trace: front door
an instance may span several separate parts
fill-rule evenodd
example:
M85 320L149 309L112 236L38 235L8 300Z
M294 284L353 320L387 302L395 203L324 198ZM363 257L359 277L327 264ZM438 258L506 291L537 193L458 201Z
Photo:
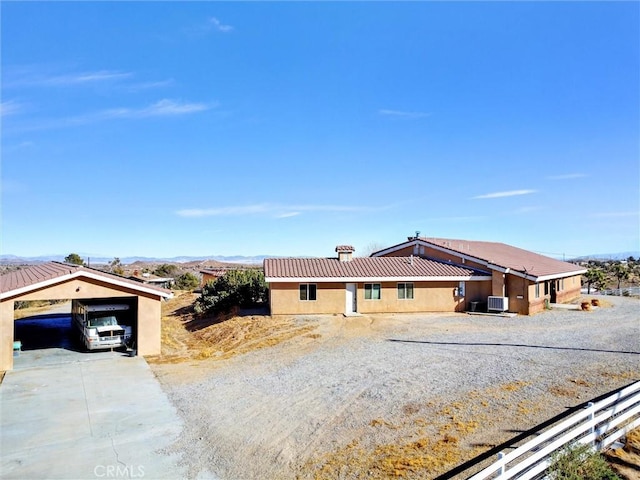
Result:
M550 283L550 302L552 303L556 303L557 301L557 295L556 280L552 280Z
M345 314L348 314L357 312L357 283L346 283L346 297L345 310Z

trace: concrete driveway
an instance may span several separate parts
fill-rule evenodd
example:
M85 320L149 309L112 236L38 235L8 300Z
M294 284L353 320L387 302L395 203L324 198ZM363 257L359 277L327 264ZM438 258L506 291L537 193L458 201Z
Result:
M185 472L177 463L179 458L162 453L163 449L173 443L182 430L182 423L143 357L129 357L117 352L107 352L94 355L55 349L22 352L17 370L7 372L0 389L0 479L20 479L169 478L185 478ZM51 365L30 359L28 355L36 355L59 359Z

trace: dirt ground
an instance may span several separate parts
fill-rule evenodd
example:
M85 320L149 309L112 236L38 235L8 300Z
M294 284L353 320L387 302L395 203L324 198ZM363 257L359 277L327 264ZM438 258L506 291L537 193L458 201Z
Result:
M180 453L190 478L380 478L401 477L430 479L574 405L640 379L639 303L636 299L615 298L606 306L588 312L555 310L530 317L507 318L456 314L390 315L354 317L332 316L273 317L249 314L221 319L195 319L188 311L196 296L183 293L165 304L163 315L163 354L148 361L185 423L184 432L169 453Z

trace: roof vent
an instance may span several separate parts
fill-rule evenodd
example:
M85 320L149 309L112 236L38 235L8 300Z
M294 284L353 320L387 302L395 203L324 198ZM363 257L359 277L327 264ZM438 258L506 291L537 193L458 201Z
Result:
M340 246L336 246L335 250L338 254L338 257L339 261L343 262L347 262L352 260L352 255L355 250L353 246L347 245L338 245Z

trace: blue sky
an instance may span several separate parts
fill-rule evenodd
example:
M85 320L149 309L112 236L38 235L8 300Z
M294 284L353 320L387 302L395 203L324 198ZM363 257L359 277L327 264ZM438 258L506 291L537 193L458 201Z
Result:
M158 2L2 2L2 254L33 255L76 252L113 256L284 255L332 256L336 244L353 244L358 253L401 242L418 230L424 236L500 241L538 252L568 256L639 249L640 153L640 5L636 2L450 2L283 2Z

